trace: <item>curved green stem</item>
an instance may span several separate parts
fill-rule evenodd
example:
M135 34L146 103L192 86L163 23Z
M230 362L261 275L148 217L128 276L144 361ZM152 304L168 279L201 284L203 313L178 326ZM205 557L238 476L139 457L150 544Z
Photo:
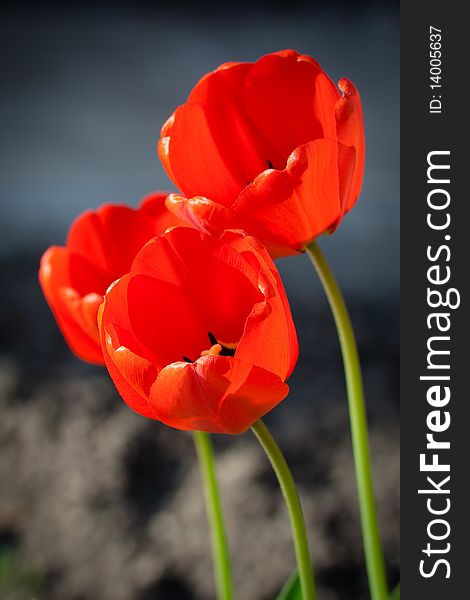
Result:
M289 468L281 451L262 420L259 420L252 425L252 430L263 448L274 470L280 485L289 513L293 535L294 545L303 600L316 600L316 593L311 560L309 551L304 519L295 483Z
M376 506L373 487L368 437L368 430L360 362L354 333L346 305L338 285L330 268L317 243L313 241L305 248L309 255L322 283L333 314L337 329L342 353L346 379L353 449L355 464L364 549L371 596L373 600L387 600L389 596L386 579L384 560L380 539Z
M197 452L204 490L207 514L210 528L215 580L218 600L233 600L233 591L230 561L230 557L224 523L224 519L220 495L217 482L213 446L209 434L202 432L194 431L193 436Z

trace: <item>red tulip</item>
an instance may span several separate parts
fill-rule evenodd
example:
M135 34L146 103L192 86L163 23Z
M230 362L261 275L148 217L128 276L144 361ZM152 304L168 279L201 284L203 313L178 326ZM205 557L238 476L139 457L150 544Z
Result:
M193 229L177 227L148 242L135 258L130 271L108 290L98 318L105 361L113 381L125 402L138 413L179 429L239 434L281 401L289 393L285 381L294 367L298 354L297 339L287 299L278 273L267 251L256 239L238 231L226 231L219 239Z
M182 223L165 208L165 193L156 193L144 198L139 209L134 209L121 205L106 204L96 211L87 211L78 217L71 227L65 247L52 246L42 256L39 277L43 292L65 338L73 352L87 362L103 364L103 359L97 323L97 311L110 284L128 271L137 253L149 239L164 232L166 228Z
M170 195L166 205L179 217L208 232L219 232L226 228L242 228L263 241L275 255L291 254L322 233L332 231L357 200L362 182L364 163L364 135L360 97L352 83L346 79L340 80L337 88L314 59L291 50L265 55L255 63L227 63L202 78L192 91L186 103L179 107L162 128L159 144L159 155L168 174L185 196Z

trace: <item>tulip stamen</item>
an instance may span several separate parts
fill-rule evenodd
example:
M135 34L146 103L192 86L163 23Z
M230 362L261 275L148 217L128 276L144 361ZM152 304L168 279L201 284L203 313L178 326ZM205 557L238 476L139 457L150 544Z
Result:
M183 360L188 363L192 364L194 362L191 359L186 356L183 355Z
M237 343L231 344L222 342L217 340L217 339L212 332L208 332L209 341L213 347L217 345L221 347L221 350L217 354L221 356L229 356L234 357Z
M269 160L267 160L268 168L270 169L274 169L272 162Z
M220 344L216 343L217 344L212 345L210 349L209 350L205 350L201 352L201 356L219 356L222 350L222 346Z

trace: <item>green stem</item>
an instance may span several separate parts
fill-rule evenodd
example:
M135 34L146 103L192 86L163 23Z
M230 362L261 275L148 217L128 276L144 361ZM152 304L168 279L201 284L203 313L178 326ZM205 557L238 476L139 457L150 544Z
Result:
M354 456L365 557L371 596L372 600L387 600L389 596L387 585L384 560L381 546L377 514L372 479L367 420L360 363L355 337L348 311L339 287L331 270L317 243L313 241L305 248L309 255L322 283L333 314L337 329L342 353L347 387L353 450Z
M232 600L233 596L230 557L224 523L224 519L220 495L218 488L213 447L209 434L194 430L193 435L199 461L204 490L207 514L210 528L215 580L218 600Z
M400 600L400 584L399 582L393 590L390 596L390 600Z
M274 470L280 485L289 513L293 535L295 551L303 600L316 600L316 593L311 560L308 545L304 519L295 483L289 468L281 451L264 423L260 419L252 425L252 430L263 448Z

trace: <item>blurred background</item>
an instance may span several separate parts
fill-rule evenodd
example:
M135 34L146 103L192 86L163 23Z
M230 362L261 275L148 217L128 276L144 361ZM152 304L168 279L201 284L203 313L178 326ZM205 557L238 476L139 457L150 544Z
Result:
M160 8L157 3L15 3L0 14L0 57L2 80L0 99L0 222L0 599L5 600L208 600L214 598L208 538L201 489L190 435L170 429L132 413L118 397L104 370L82 364L65 346L36 280L40 255L51 244L63 244L70 223L82 210L108 202L138 203L141 197L155 189L173 189L157 158L155 147L161 125L204 73L225 61L251 61L268 52L289 47L314 56L335 81L346 75L359 87L363 102L368 149L363 196L332 237L319 240L343 287L357 331L365 378L377 495L390 583L399 579L399 413L398 390L399 259L399 22L398 2L255 2L244 0L229 4L178 0ZM291 395L267 419L299 483L322 600L367 599L343 375L335 328L315 273L304 255L279 261L298 331L302 355L291 379ZM273 474L250 432L238 437L217 436L215 440L233 558L235 582L241 600L270 600L295 565L288 520Z

